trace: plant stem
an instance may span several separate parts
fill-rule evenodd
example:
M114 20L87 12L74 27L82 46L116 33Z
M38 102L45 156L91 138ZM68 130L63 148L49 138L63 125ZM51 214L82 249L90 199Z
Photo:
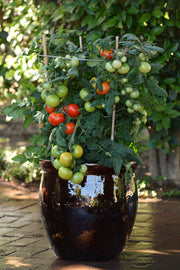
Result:
M80 125L80 119L81 121L80 117L78 120L77 118L77 121L72 135L68 145L70 152L72 147L72 146L74 143L75 134L77 129Z

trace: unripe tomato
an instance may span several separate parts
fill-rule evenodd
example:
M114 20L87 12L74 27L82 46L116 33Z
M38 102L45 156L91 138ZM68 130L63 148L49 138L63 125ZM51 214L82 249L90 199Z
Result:
M63 113L59 113L53 112L51 113L50 113L49 117L49 121L51 125L56 126L60 125L59 124L64 122L65 120L65 115Z
M139 91L138 90L134 90L134 91L130 93L130 96L133 98L138 98L139 96Z
M47 113L51 113L55 111L55 108L52 108L47 105L46 106L46 111Z
M121 61L119 60L114 60L112 64L112 65L115 69L119 69L122 65Z
M141 52L138 56L138 57L140 61L144 61L146 59L144 54L142 53Z
M80 172L75 172L77 173L74 173L71 179L71 182L75 184L79 184L83 181L84 177L84 174Z
M141 105L138 103L137 103L133 105L133 109L136 111L139 111Z
M57 92L55 93L59 96L58 97L62 98L66 96L67 96L68 92L68 90L67 86L66 86L62 84L62 85L59 86Z
M96 90L99 95L104 95L108 93L110 88L110 86L109 82L106 81L102 83L102 91L98 90L99 89Z
M47 98L50 94L51 93L47 90L43 90L41 94L41 99L44 101L46 101Z
M60 103L60 99L57 95L53 94L49 95L46 99L46 104L50 107L54 108L58 106Z
M125 90L121 90L121 95L126 95L126 91Z
M134 110L132 108L128 107L127 109L128 113L134 113Z
M122 62L124 63L127 62L127 57L126 56L122 56L121 61Z
M106 70L110 72L111 73L115 72L115 69L110 62L107 62L105 65Z
M64 106L64 110L66 110L67 114L72 117L74 117L78 116L80 112L79 113L79 108L80 108L77 104L73 103L70 104L66 106Z
M131 67L127 64L129 63L126 63L122 64L122 66L118 69L118 73L123 74L125 74L129 72L130 68Z
M90 99L85 99L86 96L90 94L89 93L87 89L85 88L83 88L81 89L79 94L82 100L87 101Z
M113 51L111 50L104 50L104 52L101 48L100 54L101 58L104 54L105 55L107 59L112 59L111 53L112 55L113 53Z
M60 156L64 151L61 149L60 149L58 145L54 145L52 148L51 153L52 151L52 155L56 158L59 158Z
M115 96L115 103L118 103L120 101L120 97L119 96Z
M60 159L59 160L62 166L65 167L69 167L71 165L72 161L73 158L71 153L69 152L64 152L60 155Z
M59 168L58 173L59 177L65 180L70 180L72 178L73 174L72 170L68 169L70 168L64 167L60 167L60 170Z
M92 77L90 81L91 84L93 88L96 88L96 85L97 77Z
M84 105L85 110L88 112L94 112L95 111L95 107L90 105L93 104L89 101L86 101Z
M76 144L72 146L73 149L72 156L77 159L82 157L83 153L83 149L82 146Z
M73 67L74 66L78 66L79 65L79 61L77 57L73 56L71 62L71 66Z
M59 170L60 166L61 168L62 166L59 160L57 159L55 159L53 163L53 165L55 169Z
M143 62L140 62L140 64L138 68L140 72L145 74L149 72L151 69L151 65L149 63L145 62L141 61Z
M81 164L80 170L79 170L84 176L86 173L88 168L87 167L85 164Z
M67 124L65 124L66 128L65 131L66 135L72 134L74 130L75 126L75 123L71 122Z
M51 87L51 83L48 82L43 84L43 88L46 90L49 90Z
M127 93L131 93L133 90L133 88L129 86L127 88L126 86L126 91Z
M127 107L131 107L133 104L131 100L126 100L125 104Z

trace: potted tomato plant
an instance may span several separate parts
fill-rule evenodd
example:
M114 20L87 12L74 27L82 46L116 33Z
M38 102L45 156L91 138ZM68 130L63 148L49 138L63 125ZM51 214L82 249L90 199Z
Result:
M26 148L26 154L15 157L16 161L23 162L27 160L42 164L44 172L40 188L40 201L42 218L51 243L57 255L66 259L89 260L101 260L113 258L122 250L131 232L134 223L137 207L137 191L134 179L135 168L140 161L138 154L139 145L137 140L139 134L146 124L152 113L160 103L164 103L166 98L166 92L158 86L156 75L162 67L152 59L155 55L162 52L162 49L148 42L144 42L132 34L126 34L120 40L116 37L108 37L91 42L84 38L81 44L74 33L61 33L47 39L46 46L47 52L43 54L43 48L41 39L37 40L29 51L29 55L35 52L37 56L37 62L40 67L39 78L41 82L36 88L31 82L29 94L26 100L18 101L3 109L3 113L10 116L19 115L25 117L24 128L35 121L41 125L39 134L32 136L31 145Z

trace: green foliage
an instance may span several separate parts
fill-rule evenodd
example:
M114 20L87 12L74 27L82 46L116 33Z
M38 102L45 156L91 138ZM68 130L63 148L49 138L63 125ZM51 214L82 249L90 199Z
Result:
M168 97L167 102L173 105L173 117L169 114L162 123L158 124L156 119L152 118L151 124L156 127L156 133L162 133L160 129L165 128L163 139L165 141L170 132L173 137L173 131L174 133L179 129L180 93L180 64L179 41L180 17L180 9L177 1L172 0L166 1L154 1L148 2L144 0L140 1L126 0L118 2L113 0L100 2L91 0L86 1L82 0L72 4L73 1L69 0L64 0L65 17L67 22L66 27L76 29L84 34L88 33L88 39L94 41L100 37L115 36L121 36L128 32L133 33L138 36L142 36L150 41L164 48L164 52L154 60L155 67L157 72L156 76L160 83L159 94L163 95L163 89L168 92ZM154 78L148 83L153 85L152 90L154 92L155 83ZM179 144L171 144L169 150L178 145ZM164 113L163 111L158 113L163 119ZM154 47L152 50L152 54L154 49L158 49ZM77 12L68 12L71 10ZM149 50L149 44L147 44Z

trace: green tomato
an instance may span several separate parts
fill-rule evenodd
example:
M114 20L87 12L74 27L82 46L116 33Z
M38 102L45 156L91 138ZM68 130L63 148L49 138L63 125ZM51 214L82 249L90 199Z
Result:
M147 115L147 111L143 109L141 113L146 117Z
M66 86L63 84L59 86L57 92L55 93L59 96L58 97L62 98L66 96L67 96L68 92L68 90L67 86Z
M79 94L81 99L85 101L88 101L90 99L86 99L86 96L90 95L89 94L88 90L85 88L83 88L81 89Z
M43 101L46 101L47 98L50 94L51 93L47 90L43 90L41 94L41 97Z
M123 74L125 74L129 72L130 68L131 67L127 64L129 63L126 63L122 64L122 66L118 69L118 73Z
M75 159L81 158L83 154L83 150L82 146L76 144L72 146L73 150L72 154L73 158L77 158Z
M49 107L54 108L56 108L60 103L60 99L57 95L53 94L49 95L46 99L46 103Z
M59 160L62 166L65 167L69 167L71 165L72 161L73 158L71 153L67 152L63 152L60 156L60 159Z
M119 96L115 96L115 103L118 103L120 101L120 97Z
M122 66L122 64L120 60L114 60L112 64L113 68L118 69Z
M73 56L71 60L71 66L73 67L74 66L78 66L79 65L79 61L77 57Z
M127 109L128 113L134 113L134 110L132 108L128 107Z
M49 90L51 87L51 83L45 83L44 82L43 87L45 90Z
M85 164L81 164L80 170L79 170L84 176L86 173L88 168L87 167Z
M138 57L140 61L144 61L146 59L144 54L142 53L141 52L138 56Z
M122 56L121 61L122 62L124 63L127 62L127 57L126 56Z
M125 104L127 107L131 107L133 104L131 100L126 100Z
M134 90L134 91L130 93L130 96L133 98L138 98L139 96L139 91L138 90Z
M129 86L127 88L126 86L126 91L127 93L131 93L133 90L133 88Z
M127 78L123 78L120 80L124 83L125 83L129 80Z
M59 158L60 156L64 151L61 149L60 149L58 145L54 145L52 148L51 153L52 151L52 155L56 158Z
M72 178L73 174L72 170L66 167L60 167L60 170L59 168L58 173L59 177L65 180L70 180Z
M139 103L137 103L133 105L133 109L136 111L140 111L139 110L141 106Z
M149 72L151 69L151 65L149 63L145 62L141 61L143 62L140 62L140 64L138 68L140 72L145 74Z
M58 159L55 159L53 163L55 169L56 168L58 170L61 168L59 167L63 167L62 166Z
M106 70L110 72L111 73L115 72L115 69L110 62L107 62L105 65Z
M75 172L71 178L71 182L75 184L79 184L83 181L84 177L84 174L80 172L76 172L76 174Z
M86 101L84 105L85 110L88 112L94 112L95 111L95 107L90 105L92 104L92 103L88 101Z
M124 95L126 95L126 91L125 90L121 90L121 94Z

